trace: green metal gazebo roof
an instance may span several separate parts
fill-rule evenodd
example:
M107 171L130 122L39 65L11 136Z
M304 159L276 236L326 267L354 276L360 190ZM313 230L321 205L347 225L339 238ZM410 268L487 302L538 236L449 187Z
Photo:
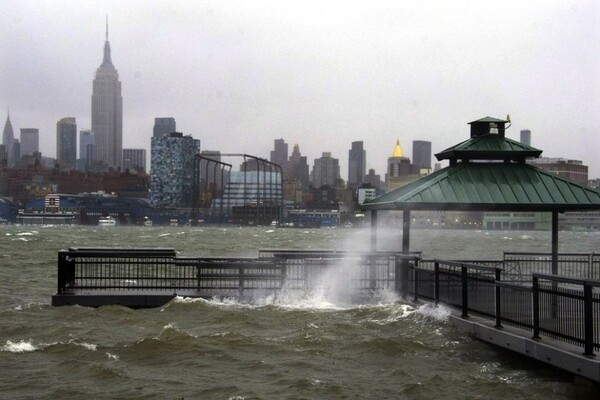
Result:
M583 186L524 163L461 163L446 168L371 200L361 206L365 210L399 210L403 209L420 210L490 211L535 211L600 210L600 191Z
M463 159L501 159L510 158L515 159L523 157L539 157L543 151L510 139L493 134L489 134L484 136L476 136L434 155L440 161L446 159L458 158Z

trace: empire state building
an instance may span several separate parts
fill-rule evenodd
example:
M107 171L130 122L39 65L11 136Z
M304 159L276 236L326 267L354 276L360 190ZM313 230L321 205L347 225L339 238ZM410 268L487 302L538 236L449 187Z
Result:
M119 80L118 73L111 61L110 45L108 39L108 22L106 28L106 38L102 63L97 70L93 82L93 87L91 111L92 128L95 138L96 151L95 160L102 168L109 168L122 169L122 107L121 84Z

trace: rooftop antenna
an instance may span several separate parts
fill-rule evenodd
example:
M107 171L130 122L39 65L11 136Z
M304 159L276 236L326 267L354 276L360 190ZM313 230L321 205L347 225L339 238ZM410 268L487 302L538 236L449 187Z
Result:
M108 15L106 15L106 41L108 41Z

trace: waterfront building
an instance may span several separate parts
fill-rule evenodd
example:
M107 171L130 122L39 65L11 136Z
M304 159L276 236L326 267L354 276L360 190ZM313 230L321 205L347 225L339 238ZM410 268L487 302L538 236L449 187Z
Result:
M57 147L56 149L57 159L60 169L67 170L75 169L76 165L76 157L77 145L76 147L77 132L76 119L72 117L67 117L57 121Z
M123 149L123 166L124 170L135 171L142 172L146 170L146 149Z
M155 119L153 130L153 137L158 137L167 136L171 133L176 131L176 120L172 117L159 117Z
M91 108L92 130L95 136L96 154L96 160L104 168L122 169L122 105L121 84L118 73L112 63L110 45L108 39L108 25L107 23L103 60L96 72L93 82L93 90L91 102Z
M274 220L279 219L279 208L283 200L283 195L281 181L281 174L277 171L235 171L230 173L229 179L224 188L222 198L214 199L212 203L212 214L224 216L236 214L238 221L234 222L244 222L247 224L253 220L258 224L269 223Z
M200 151L200 140L196 139L189 135L185 136L178 132L173 132L166 136L151 137L151 201L157 207L170 207L174 208L191 207L193 202L194 173L195 167L195 157Z
M6 120L3 132L3 139L2 143L5 147L6 151L6 156L7 166L12 167L16 164L17 158L14 149L14 141L15 141L13 128L10 119L9 113L7 113L7 120Z
M20 128L20 139L21 147L20 152L21 157L28 154L33 154L39 152L39 129L35 128Z
M431 148L432 144L428 141L417 140L413 142L413 151L412 155L413 157L412 161L414 166L419 169L431 170L431 155L432 157Z
M322 186L328 186L335 187L340 179L340 168L338 159L332 157L331 152L323 152L321 158L317 158L314 160L314 164L311 175L312 184L314 188L318 188Z
M586 165L580 160L557 158L540 157L536 159L527 160L528 163L536 167L545 171L551 172L561 177L583 185L588 185L588 166Z
M271 162L279 165L283 170L287 164L288 156L288 144L282 139L276 139L274 142L274 150L270 152L270 160Z
M363 146L363 141L356 141L351 143L351 148L349 151L348 176L348 180L347 183L349 187L355 188L359 187L364 181L364 178L366 174L366 151Z

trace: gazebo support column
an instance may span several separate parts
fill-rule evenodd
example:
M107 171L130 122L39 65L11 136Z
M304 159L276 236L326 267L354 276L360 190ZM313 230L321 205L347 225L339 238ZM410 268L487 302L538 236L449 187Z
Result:
M403 225L402 248L402 253L407 256L410 252L410 209L403 209ZM408 259L403 259L402 264L400 276L400 291L403 298L406 299L408 296L408 287L409 267L409 263ZM395 285L398 287L398 284ZM398 273L396 276L398 277Z
M376 252L377 250L377 210L371 210L371 252Z

